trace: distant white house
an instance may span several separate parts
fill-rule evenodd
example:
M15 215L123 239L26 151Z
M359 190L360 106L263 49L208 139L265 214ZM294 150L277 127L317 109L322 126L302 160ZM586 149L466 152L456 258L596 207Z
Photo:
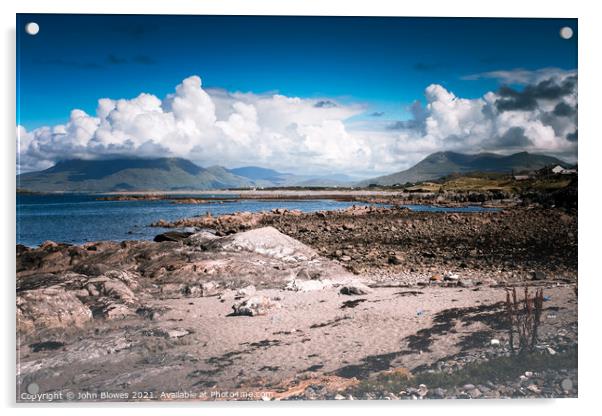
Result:
M553 169L552 167L552 172L555 174L561 174L565 175L570 174L576 174L578 170L574 169L566 169L559 165L556 165Z

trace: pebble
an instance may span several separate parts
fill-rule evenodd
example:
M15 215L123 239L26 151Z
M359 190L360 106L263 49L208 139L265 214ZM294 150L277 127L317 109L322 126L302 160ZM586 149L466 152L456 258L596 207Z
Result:
M533 384L532 384L528 386L527 389L532 392L535 393L539 394L541 391L537 385Z
M403 263L403 257L402 257L398 255L390 255L388 259L388 263L394 265L399 265Z
M468 391L468 393L471 397L472 398L478 398L482 396L482 392L477 388L471 389L473 390Z
M573 387L573 383L572 380L567 378L567 379L562 380L561 385L562 389L567 392L568 392L572 391Z
M458 274L452 273L446 273L444 277L445 280L450 281L458 281L460 277L459 276Z
M444 398L446 394L446 390L439 387L440 388L436 388L433 390L432 391L431 395L436 398Z

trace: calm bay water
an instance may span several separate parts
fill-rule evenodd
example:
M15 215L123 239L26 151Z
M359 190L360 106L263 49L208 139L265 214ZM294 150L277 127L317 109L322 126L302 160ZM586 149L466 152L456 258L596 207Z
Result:
M109 240L118 241L140 239L151 239L166 229L148 226L161 218L168 221L210 213L215 216L222 214L244 211L254 212L265 211L277 208L297 209L306 212L343 209L353 205L353 203L330 200L285 201L239 200L224 203L190 204L175 204L168 200L146 201L98 201L99 195L32 195L18 194L17 199L17 243L35 247L45 240L78 244L90 241Z
M170 221L182 218L203 215L209 211L213 216L223 214L244 211L257 212L279 208L296 209L306 212L325 210L338 210L353 206L353 202L328 200L274 201L250 200L238 200L221 204L212 203L204 204L173 204L170 200L147 201L98 201L98 195L67 194L63 195L37 195L17 194L17 243L34 247L47 240L76 244L80 244L91 241L108 240L118 241L140 239L151 239L166 229L148 226L159 219ZM440 211L467 211L484 210L479 207L448 208L433 207L417 205L408 207L417 210Z

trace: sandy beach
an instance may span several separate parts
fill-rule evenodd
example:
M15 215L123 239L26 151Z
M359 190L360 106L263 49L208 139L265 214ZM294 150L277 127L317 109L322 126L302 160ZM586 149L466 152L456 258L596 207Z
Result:
M109 392L118 400L137 400L141 391L147 399L168 400L172 395L191 400L221 400L224 391L241 400L446 397L556 397L576 395L577 296L576 263L570 261L576 241L576 218L557 210L508 210L490 213L414 213L401 208L355 208L337 212L313 213L279 212L192 218L180 224L200 230L194 233L175 230L158 236L155 241L99 242L76 246L48 242L35 249L17 247L19 344L18 386L25 390L33 381L48 391L68 391L82 400L97 400L93 392ZM515 287L522 296L524 288L543 288L545 299L535 354L516 358L511 351L504 301L508 290ZM512 360L502 366L512 372L484 377L474 368L496 364L501 360ZM547 249L528 254L534 240ZM513 254L514 267L503 261ZM511 239L496 236L500 230ZM394 377L383 385L382 378Z

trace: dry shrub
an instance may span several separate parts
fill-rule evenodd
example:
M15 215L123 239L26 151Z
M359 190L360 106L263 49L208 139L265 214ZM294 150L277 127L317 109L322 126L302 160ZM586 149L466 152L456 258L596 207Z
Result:
M535 296L531 297L527 287L525 287L524 294L524 299L519 300L515 288L507 292L506 301L506 313L509 324L509 340L511 350L515 353L522 354L533 351L537 341L538 330L541 320L541 316L543 308L543 290L538 288L535 292Z

